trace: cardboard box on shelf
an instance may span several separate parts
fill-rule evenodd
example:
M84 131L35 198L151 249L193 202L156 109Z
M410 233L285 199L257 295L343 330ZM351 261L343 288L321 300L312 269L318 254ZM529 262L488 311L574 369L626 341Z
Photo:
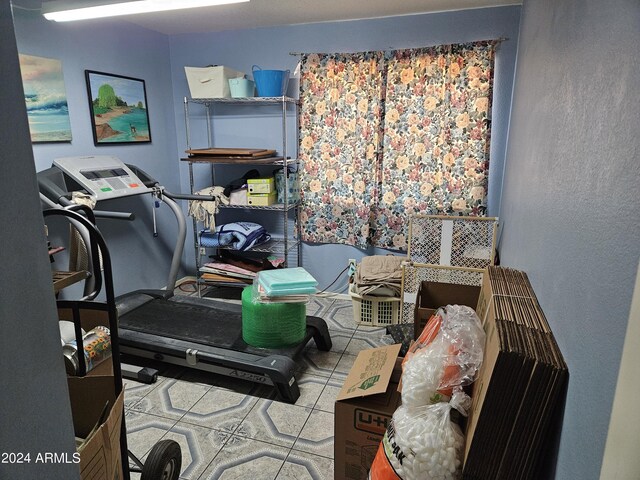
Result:
M334 458L335 478L347 480L363 480L367 478L368 471L391 418L400 403L400 394L398 388L401 372L400 360L398 356L401 345L397 344L361 351L353 365L336 400L335 407Z
M276 191L275 188L275 182L274 177L269 177L265 178L247 179L248 190L249 194L257 194L259 193L264 194L268 194Z
M475 309L478 303L481 287L477 286L423 281L419 287L416 301L414 327L414 339L417 338L424 328L428 320L435 312L438 308L450 305L463 305L471 307Z
M287 192L287 203L295 203L300 201L300 180L298 172L289 172L287 184L288 187ZM284 203L285 189L284 169L280 169L275 172L275 181L277 193L277 201L280 203Z
M275 191L271 193L259 193L253 194L249 193L247 197L248 204L252 206L268 206L272 205L276 203L277 195Z

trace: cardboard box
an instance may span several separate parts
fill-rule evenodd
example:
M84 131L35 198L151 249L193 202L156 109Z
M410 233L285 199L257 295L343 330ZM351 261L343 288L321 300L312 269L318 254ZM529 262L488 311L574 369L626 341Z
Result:
M89 478L97 480L119 480L123 478L120 442L122 419L124 412L124 393L122 392L115 399L113 381L113 377L106 375L89 375L85 377L69 377L68 382L75 434L77 438L83 439L76 449L80 455L80 463L81 479ZM96 428L104 409L106 416L101 424Z
M77 450L80 455L80 470L82 479L101 480L121 480L123 476L120 440L124 409L124 392L120 393L116 399L112 360L108 359L98 365L83 377L68 376L67 381L75 435L77 439ZM88 306L75 310L68 308L58 308L59 319L79 321L82 327L87 331L99 325L109 326L107 311L97 309L93 309Z
M275 182L274 177L270 177L266 178L247 179L248 190L249 194L257 194L259 193L264 194L268 194L276 191L275 188Z
M300 201L301 196L300 191L300 180L298 172L290 172L287 184L288 188L287 197L287 202L291 204ZM284 169L281 169L275 172L275 179L277 194L277 201L280 203L284 203L285 186Z
M218 98L230 98L231 94L228 80L232 78L244 77L244 73L224 66L190 67L186 66L184 68L187 79L191 97L195 99Z
M271 193L261 193L253 194L249 193L247 197L248 204L252 206L269 206L275 204L277 195L275 191Z
M414 327L414 340L418 337L424 328L428 320L435 312L438 308L449 305L464 305L475 309L478 303L481 287L477 286L455 284L424 281L420 284L416 300Z
M334 478L345 480L363 480L367 478L368 471L391 418L400 403L400 394L398 387L401 371L398 355L401 345L397 344L366 350L360 352L344 383L335 404L334 457Z

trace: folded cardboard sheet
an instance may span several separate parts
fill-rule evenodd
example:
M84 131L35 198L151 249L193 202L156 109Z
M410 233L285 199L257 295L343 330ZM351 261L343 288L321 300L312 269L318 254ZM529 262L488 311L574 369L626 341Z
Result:
M473 388L473 402L467 425L463 480L533 479L541 458L543 443L548 433L552 416L561 405L561 394L568 379L568 369L533 290L525 273L500 267L487 267L477 309L487 335L484 362Z

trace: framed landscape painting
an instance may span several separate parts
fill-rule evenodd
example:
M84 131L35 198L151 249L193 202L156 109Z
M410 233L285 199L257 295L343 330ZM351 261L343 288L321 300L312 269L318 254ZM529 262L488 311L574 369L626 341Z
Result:
M147 106L146 92L144 80L107 73L85 70L91 117L94 145L106 145L144 143L151 143L151 136Z
M20 66L31 138L32 143L65 142L70 142L72 138L68 106L62 71L62 64L60 60L23 54L19 54Z

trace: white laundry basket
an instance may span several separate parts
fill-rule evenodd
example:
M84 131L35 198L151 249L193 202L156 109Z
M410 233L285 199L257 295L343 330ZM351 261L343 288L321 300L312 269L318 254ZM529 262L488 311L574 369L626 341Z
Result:
M401 299L397 297L379 297L366 295L364 296L360 295L355 292L355 285L351 284L349 290L349 294L352 300L354 316L354 320L357 324L366 325L374 327L382 327L399 323L401 308Z

